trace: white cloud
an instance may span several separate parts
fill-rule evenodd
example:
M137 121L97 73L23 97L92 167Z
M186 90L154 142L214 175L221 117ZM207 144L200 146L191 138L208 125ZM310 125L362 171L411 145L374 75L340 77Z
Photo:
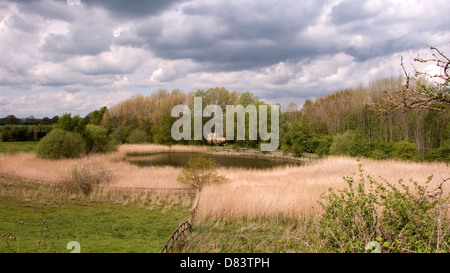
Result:
M116 74L126 74L133 73L144 61L149 54L145 51L141 49L126 47L117 47L113 46L111 50L94 56L77 56L67 61L67 66L84 74L93 75Z
M191 73L196 70L197 65L192 61L188 59L183 59L181 60L163 60L158 64L158 68L151 73L150 80L152 82L166 82L173 81L178 79L183 78L189 73Z
M8 98L0 97L0 104L5 105L0 108L0 116L5 116L11 114L13 114L18 117L26 117L32 115L39 117L59 115L69 112L75 115L79 115L84 116L94 110L99 109L104 106L108 106L109 107L132 96L132 92L125 91L117 92L94 92L82 91L73 93L60 91L58 92L46 91L36 93L23 95L19 97Z
M295 1L272 2L268 1L235 1L229 2L212 1L180 2L177 9L173 9L173 3L160 2L142 2L142 7L125 6L125 1L104 2L99 0L76 8L57 1L45 0L27 5L6 0L0 7L0 102L0 114L33 115L46 115L59 114L63 111L88 112L111 102L126 98L137 90L149 90L182 88L186 91L222 86L230 90L251 91L264 100L273 102L293 100L302 103L305 99L356 86L378 78L401 74L400 57L416 56L430 53L426 46L437 46L449 54L450 29L450 6L444 1L368 1L341 0L305 1L300 5ZM143 6L155 8L146 16ZM434 72L432 67L422 67Z

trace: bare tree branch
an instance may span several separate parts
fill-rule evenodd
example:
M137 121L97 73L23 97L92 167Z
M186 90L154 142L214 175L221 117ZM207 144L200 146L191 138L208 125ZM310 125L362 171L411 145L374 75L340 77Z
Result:
M414 64L411 64L414 70L414 78L409 74L405 66L403 57L401 57L401 65L405 78L405 84L398 90L384 90L382 101L377 103L372 104L378 112L384 115L401 110L405 112L415 108L429 109L436 110L445 111L445 106L450 105L450 59L441 51L435 47L429 47L434 52L431 58L425 58L417 57L412 60L417 63L425 64L430 63L441 69L440 74L431 75L430 73L418 70ZM429 78L431 82L427 81Z

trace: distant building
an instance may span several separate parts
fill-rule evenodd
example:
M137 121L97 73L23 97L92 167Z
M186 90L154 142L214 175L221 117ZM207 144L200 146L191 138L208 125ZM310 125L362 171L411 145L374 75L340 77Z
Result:
M212 144L218 143L222 143L226 141L226 138L224 137L218 136L218 134L216 133L209 133L207 136L207 143L214 143Z

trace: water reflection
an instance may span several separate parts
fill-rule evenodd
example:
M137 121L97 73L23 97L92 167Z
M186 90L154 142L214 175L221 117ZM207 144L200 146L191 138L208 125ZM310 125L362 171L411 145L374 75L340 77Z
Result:
M268 169L281 166L300 166L302 163L278 159L256 158L240 156L222 155L210 155L219 165L229 168L263 169ZM197 153L161 153L156 155L143 156L132 158L134 157L129 158L129 162L142 167L159 166L167 166L182 167L186 165L190 157L195 157L201 155Z

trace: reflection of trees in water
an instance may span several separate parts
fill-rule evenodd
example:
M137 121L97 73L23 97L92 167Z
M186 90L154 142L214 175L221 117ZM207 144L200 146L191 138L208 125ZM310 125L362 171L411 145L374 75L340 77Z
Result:
M256 158L237 156L212 155L212 157L220 166L229 167L249 168L262 169L266 169L281 166L295 165L299 166L301 163L295 163L286 161ZM139 166L145 167L148 166L166 166L181 167L185 166L191 156L198 156L198 154L192 153L164 153L162 154L152 155L147 157L144 159L142 158L138 160L131 160L130 162Z

